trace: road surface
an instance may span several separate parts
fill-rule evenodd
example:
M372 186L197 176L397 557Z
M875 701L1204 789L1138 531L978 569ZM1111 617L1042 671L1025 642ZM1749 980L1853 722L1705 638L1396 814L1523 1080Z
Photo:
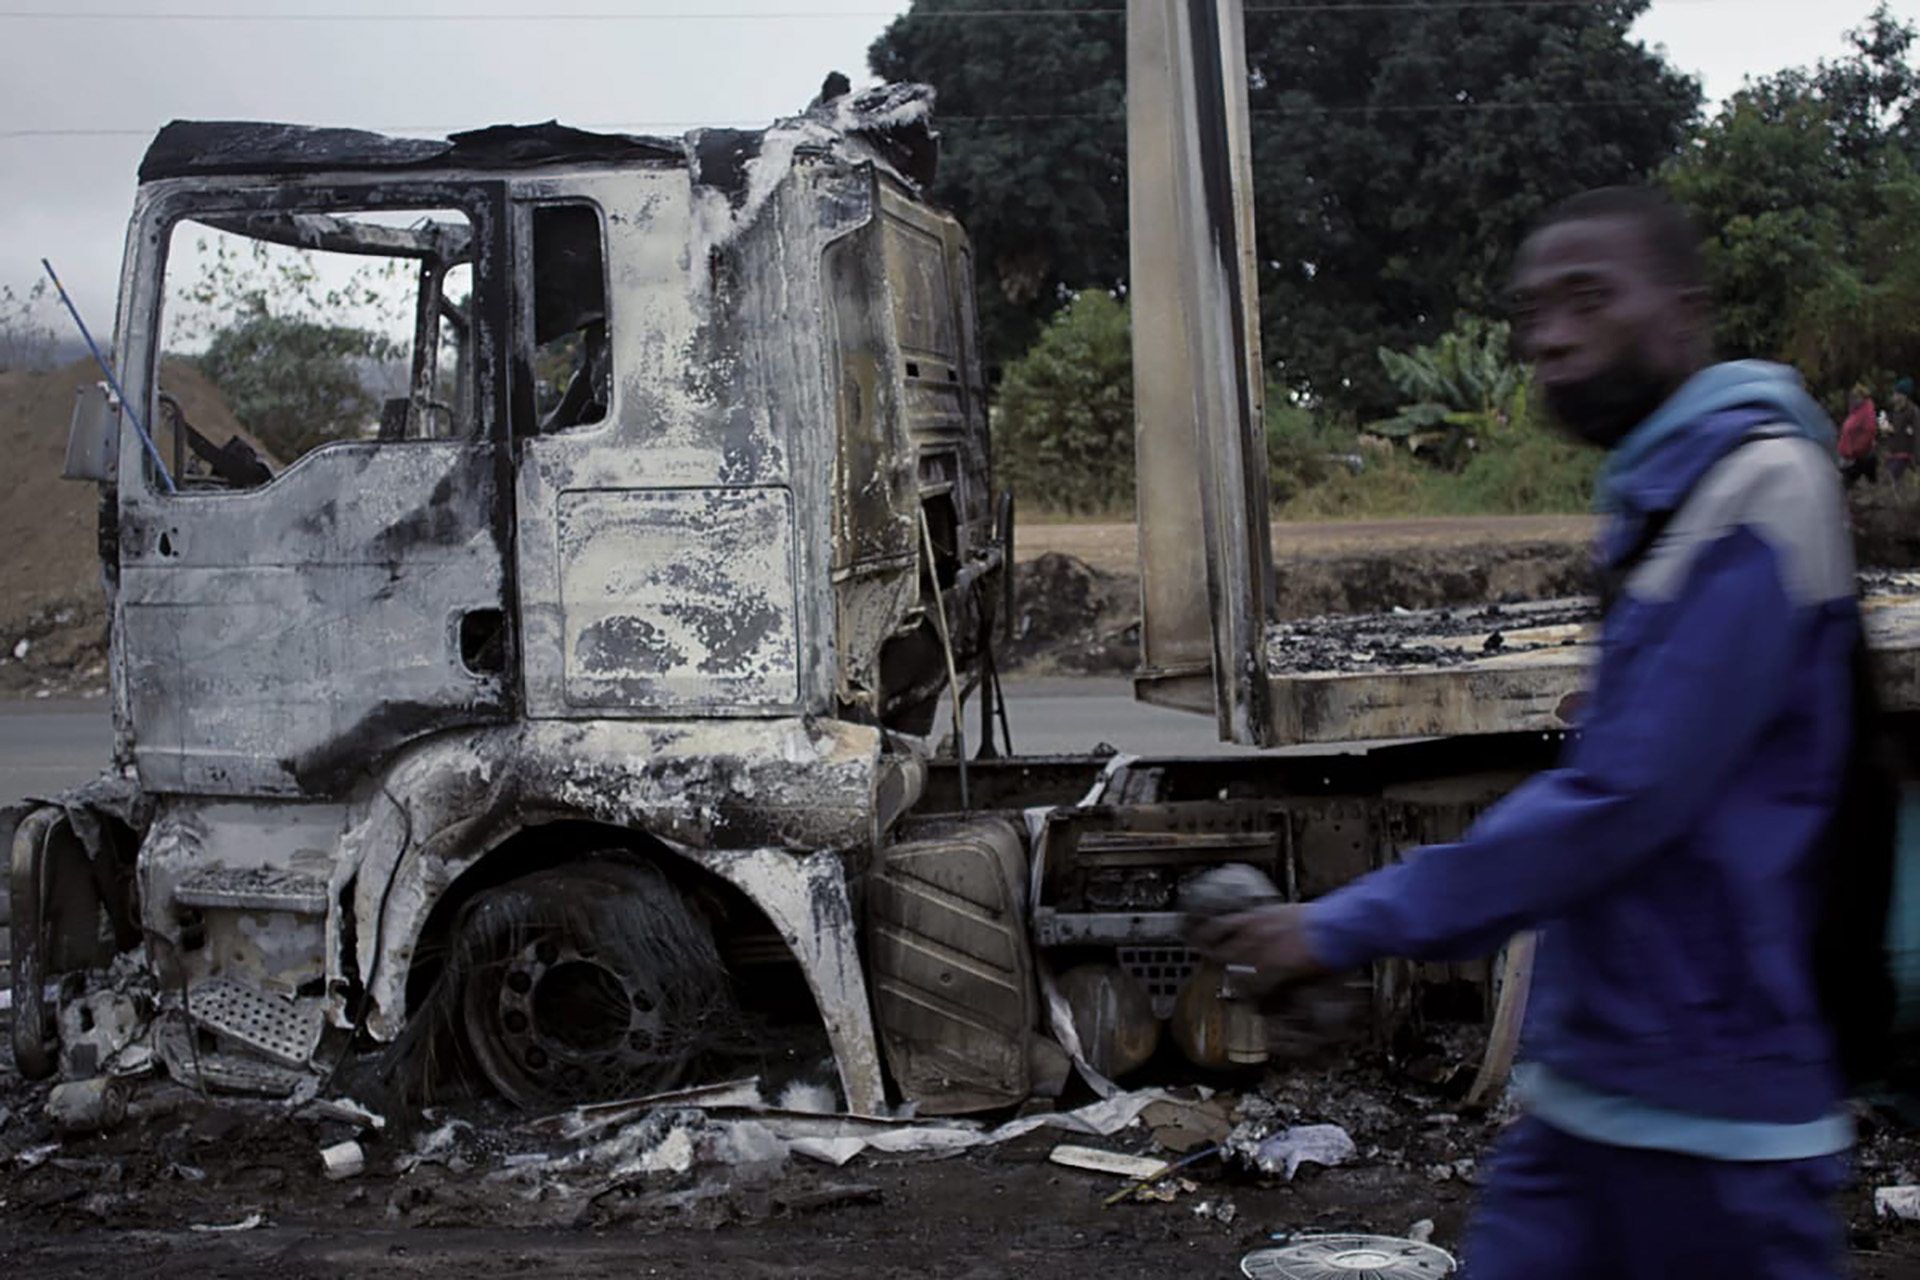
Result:
M1103 742L1129 752L1161 754L1206 754L1237 750L1217 743L1209 718L1135 704L1125 680L1083 679L1008 681L1009 719L1016 750L1024 755L1084 752ZM105 700L0 702L0 803L44 795L90 780L106 765L112 741L109 714ZM978 731L978 709L969 703L966 725L970 734Z

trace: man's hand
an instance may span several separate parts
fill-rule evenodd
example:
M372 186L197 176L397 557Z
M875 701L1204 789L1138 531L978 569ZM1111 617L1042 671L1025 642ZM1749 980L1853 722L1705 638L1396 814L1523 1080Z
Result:
M1325 973L1327 969L1312 952L1306 929L1306 907L1296 904L1279 904L1196 923L1191 934L1193 944L1215 962L1228 966L1239 966L1255 970L1253 985L1262 987Z

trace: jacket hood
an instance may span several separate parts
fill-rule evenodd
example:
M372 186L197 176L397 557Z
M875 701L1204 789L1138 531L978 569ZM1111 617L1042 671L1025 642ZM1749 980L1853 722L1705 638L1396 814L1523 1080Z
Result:
M1829 418L1807 392L1797 372L1786 365L1750 359L1711 365L1694 375L1614 448L1601 474L1595 503L1604 511L1617 511L1628 504L1627 492L1641 488L1649 477L1642 474L1656 456L1665 456L1698 422L1743 409L1764 415L1768 423L1794 428L1832 453L1837 437Z

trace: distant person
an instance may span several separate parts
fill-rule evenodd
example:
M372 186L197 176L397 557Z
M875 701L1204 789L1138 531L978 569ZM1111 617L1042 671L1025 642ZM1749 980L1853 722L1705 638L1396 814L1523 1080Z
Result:
M1896 383L1888 412L1887 467L1889 478L1897 482L1913 464L1916 454L1920 449L1920 407L1912 399L1916 385L1911 377L1901 377Z
M1841 488L1831 462L1832 427L1789 368L1757 362L1712 364L1704 270L1685 218L1660 195L1608 188L1563 203L1525 242L1514 274L1515 330L1552 415L1568 433L1610 451L1601 483L1609 603L1591 694L1559 766L1532 778L1482 817L1457 844L1421 850L1310 903L1262 907L1195 928L1195 942L1219 962L1251 967L1263 983L1358 967L1390 955L1437 961L1485 956L1522 930L1541 931L1517 1091L1524 1114L1499 1140L1465 1244L1465 1276L1477 1280L1838 1280L1847 1240L1834 1204L1853 1130L1843 1100L1842 1045L1821 998L1812 955L1824 897L1814 889L1852 754L1854 650L1859 622Z
M1863 478L1872 483L1878 479L1877 436L1877 411L1868 388L1863 384L1856 384L1849 396L1850 410L1841 428L1839 449L1843 475L1848 488Z

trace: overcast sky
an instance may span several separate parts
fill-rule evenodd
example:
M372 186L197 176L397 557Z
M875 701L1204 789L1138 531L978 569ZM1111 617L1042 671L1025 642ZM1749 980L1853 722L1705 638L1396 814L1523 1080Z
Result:
M677 133L700 124L756 125L805 105L831 68L865 79L865 49L903 3L881 0L382 0L0 0L0 284L27 285L39 274L38 258L51 256L98 332L107 330L136 164L153 131L170 118L250 118L438 132L500 121L560 120L579 125ZM1839 53L1843 32L1870 13L1873 0L1655 0L1638 33L1723 97L1744 78ZM616 14L618 22L542 15L548 7L571 15ZM1896 0L1903 17L1920 19L1920 0ZM325 21L284 19L332 13Z

